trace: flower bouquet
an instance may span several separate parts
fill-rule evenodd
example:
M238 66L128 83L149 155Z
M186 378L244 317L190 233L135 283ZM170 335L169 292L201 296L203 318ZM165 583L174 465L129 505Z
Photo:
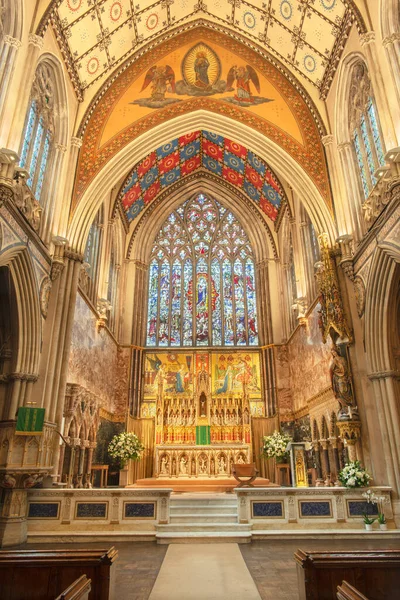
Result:
M265 457L270 458L275 458L279 462L285 462L288 457L287 446L291 440L290 436L286 434L275 431L272 435L268 436L264 436L263 441L262 453Z
M385 503L389 502L388 497L376 494L375 491L369 489L361 495L367 500L368 505L370 503L376 505L378 509L378 522L381 530L387 530L387 523L383 508Z
M344 487L354 488L357 487L364 487L368 486L371 476L367 472L360 464L360 463L357 459L356 461L348 463L345 466L339 473L338 478Z
M144 445L140 441L136 434L132 433L124 432L113 437L108 446L108 452L111 457L118 460L121 468L124 467L128 460L139 460L141 457L144 449Z

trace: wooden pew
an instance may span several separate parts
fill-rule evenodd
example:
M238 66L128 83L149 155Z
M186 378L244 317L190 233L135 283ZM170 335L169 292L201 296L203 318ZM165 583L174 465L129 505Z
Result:
M91 589L91 580L87 579L86 575L83 575L78 579L56 598L56 600L88 600Z
M368 598L362 594L347 582L343 581L342 585L337 587L337 600L368 600Z
M308 552L299 549L294 556L297 566L299 594L299 600L336 600L337 587L345 580L363 594L367 594L368 600L398 600L400 585L400 550L368 550L346 551L314 551Z
M78 578L85 574L91 581L91 589L88 600L116 600L117 596L114 593L115 570L112 566L118 556L118 551L112 546L109 550L103 549L77 549L0 551L0 600L53 600L67 589Z

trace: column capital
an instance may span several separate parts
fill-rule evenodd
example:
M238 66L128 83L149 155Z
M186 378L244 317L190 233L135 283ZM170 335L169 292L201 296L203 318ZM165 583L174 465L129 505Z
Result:
M71 137L71 146L79 148L81 147L83 143L83 139L79 137Z
M4 43L17 49L19 49L22 45L22 41L17 38L15 38L10 35L5 35L4 38Z
M384 38L382 42L384 47L386 47L390 45L396 43L394 42L400 41L400 32L396 32Z
M333 144L335 140L334 136L333 134L329 134L322 137L321 140L324 146L326 147Z
M376 38L376 35L374 31L370 31L370 32L365 33L360 36L360 43L362 47L363 47L370 44L374 42Z
M399 379L400 381L400 372L396 370L384 370L386 371L375 372L368 374L368 378L371 380L385 379L390 378Z
M344 142L337 145L338 150L341 151L347 150L347 149L351 148L352 145L350 141L346 142Z
M67 150L67 146L63 144L60 143L56 143L55 146L55 148L61 152L65 153Z
M29 45L32 45L40 50L42 49L44 41L42 37L32 33L30 33L28 37L28 41Z

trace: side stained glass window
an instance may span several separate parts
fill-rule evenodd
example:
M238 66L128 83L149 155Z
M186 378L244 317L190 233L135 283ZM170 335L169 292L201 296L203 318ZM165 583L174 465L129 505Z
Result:
M254 259L248 238L241 225L232 213L215 200L201 194L194 199L187 201L169 216L158 234L153 247L149 270L147 335L146 340L147 346L171 347L188 346L256 346L258 340Z
M354 67L350 90L350 97L349 124L361 182L364 198L368 197L377 181L375 174L378 168L385 164L383 144L380 127L373 96L373 92L367 69L364 63L360 62Z

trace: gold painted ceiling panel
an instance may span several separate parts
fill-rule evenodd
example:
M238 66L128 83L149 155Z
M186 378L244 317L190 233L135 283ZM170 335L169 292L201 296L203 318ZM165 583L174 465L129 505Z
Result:
M244 36L265 48L323 92L328 88L336 65L338 53L354 19L349 3L343 0L208 0L61 0L53 14L52 21L75 81L81 92L151 41L171 30L200 19L218 24Z

